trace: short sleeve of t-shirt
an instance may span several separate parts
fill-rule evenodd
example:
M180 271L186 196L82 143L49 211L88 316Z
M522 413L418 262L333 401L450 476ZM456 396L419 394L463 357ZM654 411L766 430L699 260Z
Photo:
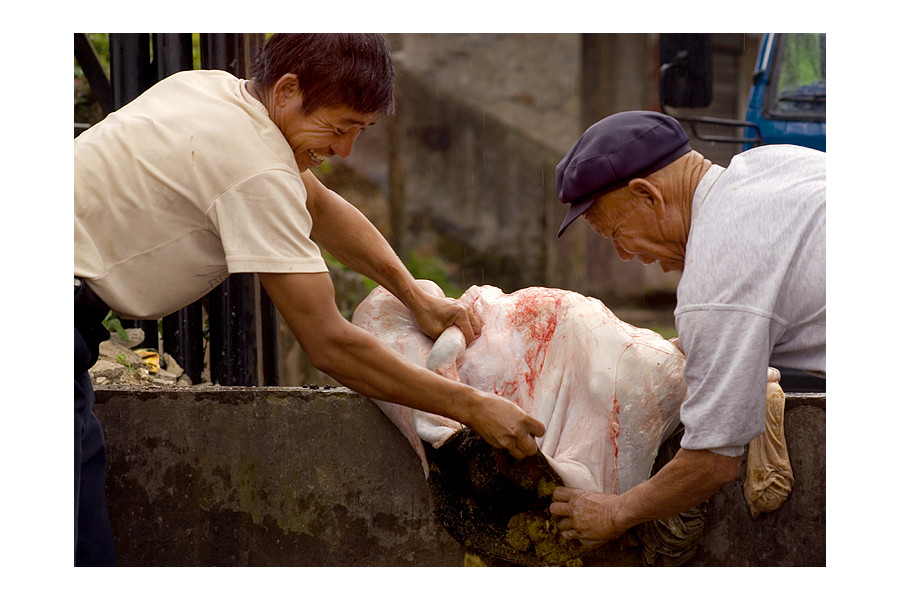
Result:
M216 225L221 239L229 273L246 272L311 273L328 271L318 246L310 239L312 220L306 206L306 191L301 179L295 174L279 170L271 170L247 178L224 192L211 207L209 216Z
M681 420L685 427L685 434L680 444L687 449L706 449L722 454L737 456L743 453L743 446L765 430L765 405L768 359L773 333L772 328L778 326L769 317L752 310L744 310L734 307L710 307L682 311L676 319L680 343L688 358L684 372L689 394L681 408Z

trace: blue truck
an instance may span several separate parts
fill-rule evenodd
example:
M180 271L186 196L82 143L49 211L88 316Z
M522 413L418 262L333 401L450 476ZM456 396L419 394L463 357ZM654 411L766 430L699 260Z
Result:
M742 150L765 144L793 144L826 151L826 33L768 33L762 37L749 92L746 112L742 120L700 116L675 116L689 125L694 136L704 141L740 144ZM663 113L668 108L707 108L712 102L712 34L660 34L660 104ZM704 131L733 127L733 133L726 135L712 135Z

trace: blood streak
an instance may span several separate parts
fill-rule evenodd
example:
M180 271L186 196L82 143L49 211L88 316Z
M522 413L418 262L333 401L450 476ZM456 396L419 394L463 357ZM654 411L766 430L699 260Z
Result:
M612 493L619 494L618 479L618 459L619 451L618 438L620 431L618 393L618 372L622 359L627 351L636 342L626 343L616 363L612 399L612 405L608 417L608 432L610 443L613 449L613 471L615 475L613 478L614 484Z
M528 288L514 293L515 308L512 312L512 323L523 338L526 348L524 357L527 371L521 374L524 378L530 397L534 396L535 380L542 370L548 346L554 335L562 307L564 293L560 290L541 288Z
M612 461L613 477L613 489L611 493L615 494L619 494L618 483L618 456L619 452L618 443L618 437L620 430L620 424L618 419L619 409L617 397L614 390L612 398L612 406L608 418L608 430L610 442L613 448L613 452L614 460Z

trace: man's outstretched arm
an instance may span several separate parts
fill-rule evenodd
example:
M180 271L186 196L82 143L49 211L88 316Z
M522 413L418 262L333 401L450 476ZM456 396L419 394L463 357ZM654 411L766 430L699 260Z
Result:
M538 451L534 437L544 435L544 424L525 413L513 402L443 377L409 361L368 332L352 324L341 315L334 301L334 290L328 273L259 273L260 281L314 365L351 389L370 397L449 417L471 427L493 446L505 448L518 459Z
M556 488L550 509L552 514L560 518L559 524L565 538L581 540L586 547L593 548L620 536L630 528L640 523L675 515L695 507L709 498L724 485L733 480L739 472L741 457L731 457L704 450L692 450L680 449L673 459L647 481L620 495L612 495L563 487Z
M437 339L444 330L455 325L462 331L467 343L471 343L481 332L481 323L471 309L456 300L431 294L419 285L378 229L357 209L338 194L324 186L312 173L304 172L301 176L307 189L308 197L307 206L313 219L312 235L318 243L342 264L382 285L409 308L422 331L433 339Z

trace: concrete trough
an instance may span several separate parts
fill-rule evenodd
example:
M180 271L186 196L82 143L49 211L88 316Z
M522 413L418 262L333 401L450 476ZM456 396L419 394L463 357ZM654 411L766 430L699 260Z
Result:
M121 566L463 566L467 553L436 521L428 486L418 458L402 435L370 400L345 388L180 388L112 386L98 388L95 412L103 425L108 445L107 490L119 561ZM791 497L778 511L753 520L741 493L744 473L709 500L706 527L690 566L825 566L825 394L788 394L784 425L796 482ZM601 552L585 560L586 566L642 566L641 548L608 544Z

